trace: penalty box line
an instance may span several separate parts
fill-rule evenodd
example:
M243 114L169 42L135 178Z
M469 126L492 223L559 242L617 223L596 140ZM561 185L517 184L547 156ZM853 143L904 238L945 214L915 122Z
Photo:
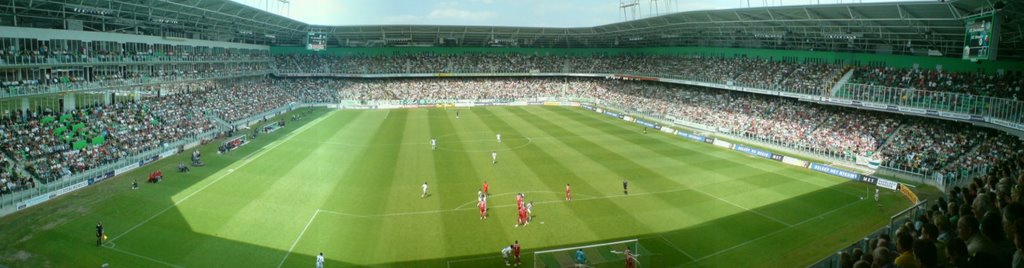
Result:
M281 261L277 267L279 268L282 267L285 262L306 232L311 225L315 220L322 210L321 209L317 209L310 218L305 226L298 235Z
M125 250L116 248L111 245L103 245L107 248L115 251L120 253L135 257L171 267L180 268L184 268L184 267L163 261L150 257ZM107 243L112 244L112 241Z
M694 264L712 257L726 253L736 249L759 241L797 227L823 217L834 213L856 204L863 200L855 200L853 202L815 216L809 218L803 221L796 223L791 226L784 227L775 231L733 246L694 260L687 265Z
M230 168L228 171L213 181L172 204L166 208L158 212L152 216L133 226L124 232L110 239L107 243L112 243L116 240L124 236L166 212L176 207L180 204L188 200L192 197L208 188L234 172ZM254 160L260 158L268 152L283 144L314 126L318 124L331 115L329 114L302 127L284 139L265 147L255 155L249 157L243 162L234 168L239 169L246 166Z

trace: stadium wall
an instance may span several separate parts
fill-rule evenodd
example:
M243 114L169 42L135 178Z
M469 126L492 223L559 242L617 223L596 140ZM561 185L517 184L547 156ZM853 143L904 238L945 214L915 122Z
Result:
M503 53L550 55L574 55L578 56L599 55L646 54L657 55L701 55L723 57L747 57L780 60L837 64L884 66L899 68L914 68L933 69L940 68L944 70L961 72L976 71L995 73L1000 70L1013 71L1024 71L1024 62L1016 61L983 61L975 63L958 58L903 55L816 51L784 50L739 48L687 47L623 48L493 48L479 47L390 47L368 48L329 48L323 51L312 51L302 47L272 47L271 51L273 55L290 54L362 55L394 55L424 53L443 54L484 53Z

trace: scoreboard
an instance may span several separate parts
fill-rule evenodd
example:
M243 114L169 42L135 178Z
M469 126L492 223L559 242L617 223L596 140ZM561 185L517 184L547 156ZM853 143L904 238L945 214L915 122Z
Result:
M327 38L326 34L317 32L308 32L306 40L306 47L308 50L319 51L326 50L327 46Z
M965 19L965 40L962 58L966 60L976 61L981 60L996 60L997 48L999 36L999 29L998 16L994 13Z

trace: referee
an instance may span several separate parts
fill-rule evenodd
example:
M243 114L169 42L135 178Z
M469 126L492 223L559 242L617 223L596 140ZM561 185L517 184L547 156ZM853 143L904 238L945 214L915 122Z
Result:
M625 178L623 181L623 186L624 194L627 195L628 195L628 182Z
M101 246L103 239L103 227L101 223L102 222L98 222L96 226L96 237L97 235L96 245L97 247Z

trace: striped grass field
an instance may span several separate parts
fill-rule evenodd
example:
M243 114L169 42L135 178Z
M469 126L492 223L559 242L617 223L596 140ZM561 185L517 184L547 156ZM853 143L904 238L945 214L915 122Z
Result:
M12 267L207 267L313 267L314 256L322 251L329 267L366 266L417 267L504 267L498 251L517 239L524 248L524 266L533 266L532 251L638 238L649 253L641 267L793 267L809 265L888 223L889 216L910 204L900 196L885 190L880 205L865 197L869 189L865 185L654 131L643 135L639 126L574 107L478 107L470 109L336 110L314 109L310 116L257 139L236 151L217 156L214 145L201 147L207 166L195 168L188 174L173 172L178 161L187 161L187 152L0 220L0 264ZM514 194L521 192L536 205L532 224L516 228ZM485 180L490 184L490 219L478 219L476 193ZM130 191L128 184L155 169L163 169L167 180ZM110 239L101 247L96 247L93 227L102 220ZM564 201L565 184L572 184L574 201ZM420 198L421 183L429 183L431 195ZM623 194L622 179L629 179L629 195ZM438 139L438 148L431 151L430 138ZM497 164L491 164L491 151L497 152ZM496 142L495 133L502 133L502 143Z

